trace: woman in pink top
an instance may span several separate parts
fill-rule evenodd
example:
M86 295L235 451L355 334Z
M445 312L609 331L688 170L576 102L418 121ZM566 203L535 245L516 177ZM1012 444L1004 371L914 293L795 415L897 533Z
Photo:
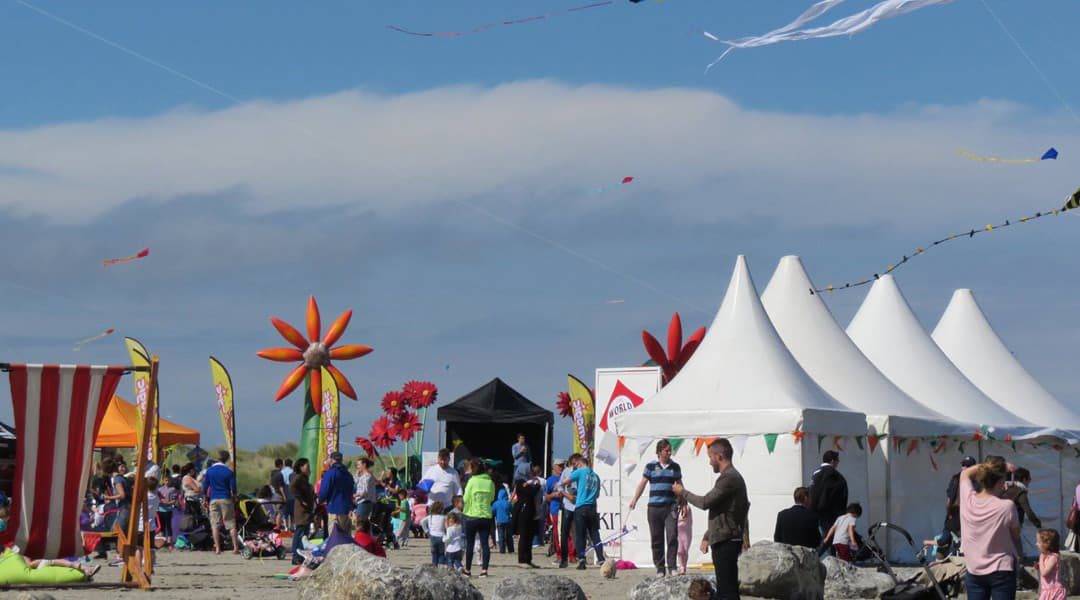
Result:
M962 546L966 562L966 588L968 600L1014 600L1016 589L1016 552L1020 532L1016 509L1012 502L1000 497L1004 489L1007 467L1003 458L989 456L983 463L964 469L960 474L959 494ZM973 480L979 483L981 491L975 492Z

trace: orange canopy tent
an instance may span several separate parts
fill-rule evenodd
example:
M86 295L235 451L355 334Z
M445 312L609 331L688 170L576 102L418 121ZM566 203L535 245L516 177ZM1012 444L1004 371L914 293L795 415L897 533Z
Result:
M105 413L95 444L95 448L115 447L119 448L136 447L136 429L137 407L114 394ZM159 422L159 447L164 448L177 444L198 445L200 441L200 433L160 417Z

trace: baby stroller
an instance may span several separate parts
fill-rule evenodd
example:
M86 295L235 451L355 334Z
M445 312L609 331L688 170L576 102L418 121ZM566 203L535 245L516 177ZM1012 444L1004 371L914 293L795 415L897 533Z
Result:
M241 554L246 560L255 557L274 556L279 560L286 558L287 550L281 542L281 538L267 514L263 503L256 499L243 499L238 501L238 514L241 521L238 532L241 540ZM283 505L283 502L267 503Z
M174 545L177 549L200 550L208 550L213 547L213 543L209 519L203 512L201 503L195 502L186 502L185 511L179 518L174 529L176 540Z
M927 563L925 549L918 547L909 532L894 524L886 522L872 524L867 532L865 545L881 564L881 569L892 578L895 586L881 594L882 600L945 600L956 595L959 589L952 589L952 581L943 586L931 571ZM901 580L891 567L883 549L876 541L876 533L882 529L894 531L904 538L911 547L924 572L906 580ZM921 584L918 579L925 579L930 585Z

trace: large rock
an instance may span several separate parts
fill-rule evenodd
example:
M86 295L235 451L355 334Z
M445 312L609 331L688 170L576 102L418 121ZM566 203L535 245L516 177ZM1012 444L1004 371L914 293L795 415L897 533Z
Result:
M705 579L714 584L714 576L710 575L706 577L702 574L688 574L663 577L652 576L645 579L636 585L632 590L630 596L630 600L686 600L688 596L688 590L692 581L699 579Z
M411 569L395 567L387 559L374 556L356 545L342 545L334 548L312 576L301 581L299 588L299 598L303 600L483 600L481 593L460 573L437 569L429 565L418 566Z
M586 595L580 586L570 578L559 575L542 575L527 573L526 574L512 575L505 577L499 581L494 590L491 600L586 600Z
M799 546L792 546L761 540L740 556L738 562L740 585L740 593L750 596L783 600L823 600L824 594L826 568L818 559L817 553L812 549Z
M1060 552L1060 563L1059 577L1070 596L1080 594L1080 554L1072 552Z
M849 563L828 555L822 562L826 569L826 577L824 591L826 597L831 599L836 598L850 599L861 598L870 599L877 598L881 592L894 587L894 583L891 577L886 574L870 569L859 569Z

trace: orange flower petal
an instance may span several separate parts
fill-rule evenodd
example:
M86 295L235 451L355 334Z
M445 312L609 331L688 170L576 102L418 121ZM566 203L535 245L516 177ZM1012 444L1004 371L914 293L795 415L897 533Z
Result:
M349 323L353 312L351 309L346 311L336 320L332 324L327 331L323 340L323 344L328 347L332 347L340 338L343 334Z
M293 348L273 348L262 350L256 353L258 356L269 360L280 362L294 362L303 360L303 356L300 350Z
M369 347L360 345L346 345L331 349L330 354L331 359L338 360L346 360L358 358L370 353L373 349Z
M271 321L273 325L282 336L289 342L301 350L306 350L309 344L300 332L287 323L277 318L271 317Z
M308 305L306 318L308 334L308 338L313 342L319 340L321 327L319 310L314 296L310 296Z
M314 408L315 414L321 414L322 402L322 378L320 369L312 369L310 372L310 396Z
M338 387L340 392L350 398L356 400L357 398L356 394L350 383L341 371L332 365L327 365L326 368L331 375Z
M302 364L293 370L283 381L278 391L274 401L279 401L296 389L303 380L307 370Z

